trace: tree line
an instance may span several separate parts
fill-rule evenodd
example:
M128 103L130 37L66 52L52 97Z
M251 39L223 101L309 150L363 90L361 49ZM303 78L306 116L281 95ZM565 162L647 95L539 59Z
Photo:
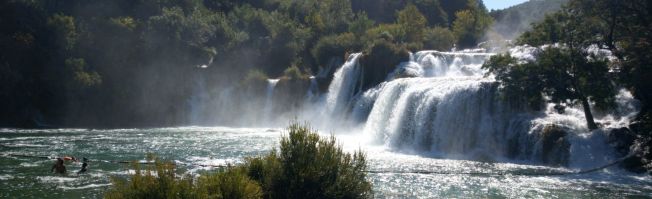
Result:
M0 87L0 94L3 100L0 126L121 126L128 125L153 126L184 123L188 109L185 105L201 73L212 87L228 85L242 80L252 70L276 78L294 70L304 74L314 74L326 65L331 57L343 57L345 53L369 49L379 42L387 42L404 49L431 49L448 50L456 44L462 47L474 46L492 21L481 0L408 0L404 1L338 0L250 0L240 1L218 0L129 0L103 1L62 0L10 0L0 2L0 44L0 78L3 83Z

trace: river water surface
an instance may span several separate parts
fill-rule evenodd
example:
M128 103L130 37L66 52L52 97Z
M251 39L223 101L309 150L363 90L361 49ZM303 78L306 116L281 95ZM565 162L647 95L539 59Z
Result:
M239 164L246 156L262 155L277 146L284 129L205 127L181 127L179 128L104 130L65 129L47 130L28 130L0 129L0 194L0 198L100 198L110 186L110 177L124 177L132 171L129 164L121 164L114 161L144 160L147 153L153 153L162 159L174 161L183 173L200 174L218 165ZM347 151L363 149L369 157L369 177L373 184L375 198L579 198L616 198L631 197L652 198L652 178L627 172L614 168L586 174L554 175L543 175L547 173L574 172L572 169L554 168L503 160L487 160L483 162L444 158L429 154L413 154L404 151L398 152L383 146L368 144L364 136L343 133L335 135ZM66 162L69 175L57 175L49 172L54 160L48 158L62 156L87 157L90 161L89 172L79 175L73 173L81 168L81 163Z

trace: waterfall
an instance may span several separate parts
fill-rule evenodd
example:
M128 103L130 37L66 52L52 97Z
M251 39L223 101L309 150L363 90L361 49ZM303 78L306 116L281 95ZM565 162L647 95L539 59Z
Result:
M269 123L273 120L274 116L274 112L273 114L274 108L274 91L276 86L279 81L279 79L268 79L267 82L268 82L266 90L266 94L263 111L264 121L267 123Z
M361 53L351 54L339 68L332 67L335 73L326 93L320 95L318 81L327 78L326 71L312 78L301 109L291 113L287 110L275 110L275 99L279 99L274 92L278 79L268 79L266 91L260 93L260 98L225 99L239 105L219 105L228 109L220 118L249 122L262 119L262 125L277 125L290 119L308 120L318 128L328 131L360 132L371 142L391 149L437 157L495 161L513 161L531 163L550 163L577 167L588 167L605 163L617 158L607 141L606 130L588 131L581 106L568 106L564 113L557 112L553 104L547 104L542 111L531 110L521 102L502 99L499 87L493 76L486 76L482 64L494 54L478 50L463 50L454 52L426 51L411 53L409 60L396 66L395 70L389 73L385 81L367 90L361 90L363 71L359 61ZM626 126L640 108L629 91L622 90L616 98L617 108L610 112L594 111L595 120L606 128L618 128ZM522 61L534 60L543 47L518 46L508 50L512 55ZM202 111L202 107L198 106L192 110ZM202 96L198 95L192 101L200 100ZM223 96L237 95L229 93Z
M306 98L307 102L311 102L317 99L319 95L319 92L318 83L315 76L310 76L310 83L309 88L306 94Z
M203 73L199 73L197 78L193 79L195 85L191 96L187 99L187 104L189 108L189 115L188 119L190 124L197 125L203 123L205 118L207 101L208 101L210 97L206 91L206 85Z
M556 113L553 104L549 104L544 111L532 111L519 103L503 100L498 92L498 85L492 76L484 77L485 71L480 67L493 54L475 50L454 52L422 51L412 54L409 61L399 64L394 72L388 74L387 80L376 87L363 92L357 97L353 97L360 72L357 60L360 54L353 54L343 66L338 69L329 88L327 106L331 113L347 113L346 105L352 105L349 118L363 125L363 133L374 142L394 149L421 152L439 157L488 160L501 160L506 159L539 162L545 162L548 156L561 160L567 159L566 165L581 167L606 163L615 158L613 151L609 146L604 131L590 131L586 128L582 107L569 106L564 113ZM622 91L617 98L620 112L627 114L611 113L597 114L596 120L613 128L623 127L632 118L637 109L633 97L627 91ZM522 46L509 51L520 60L532 60L540 48ZM558 143L550 150L549 137L545 129L552 126L557 127L567 133L563 138L563 143ZM564 143L568 143L570 147L564 148Z
M440 77L436 78L407 78L395 80L384 85L378 95L364 129L364 133L371 134L381 142L392 147L414 149L450 155L469 154L480 152L490 153L500 156L507 155L507 135L508 129L523 129L518 126L510 126L509 107L504 106L495 95L496 88L491 79L479 77ZM513 125L522 125L522 122L514 121Z
M358 60L361 54L362 53L354 53L356 54L351 54L345 64L337 70L334 74L333 80L329 86L328 91L326 95L326 113L329 115L337 118L339 114L340 115L346 112L348 106L356 91L356 85L359 79L361 70L359 64Z
M431 77L454 76L467 76L482 75L484 72L481 67L485 60L494 54L473 52L469 53L461 52L450 52L428 51L421 51L410 55L410 61L399 64L394 72L389 75L387 79L390 80L403 77Z

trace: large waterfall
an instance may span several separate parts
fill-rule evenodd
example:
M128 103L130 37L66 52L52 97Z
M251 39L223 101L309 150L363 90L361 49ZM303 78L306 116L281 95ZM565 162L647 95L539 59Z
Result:
M351 54L343 65L336 69L325 93L320 93L319 88L327 88L317 82L317 77L310 77L306 84L307 91L301 91L299 95L306 95L296 110L289 110L287 106L277 106L276 103L288 103L283 100L274 100L284 94L275 94L279 79L269 79L258 100L245 95L244 99L235 100L245 107L234 112L233 105L226 105L232 109L220 118L234 118L241 116L238 120L273 126L281 126L293 119L306 120L327 132L359 133L372 144L382 145L393 150L436 157L467 159L490 161L512 161L550 164L584 168L607 163L619 157L607 143L607 129L623 127L637 113L638 105L629 92L622 90L617 97L618 108L611 112L595 112L596 121L602 124L605 130L588 131L581 107L568 106L563 113L558 112L553 104L549 104L540 111L531 110L522 103L501 98L498 84L491 75L486 75L481 66L492 54L477 49L453 52L423 51L410 54L410 59L396 66L395 70L389 73L385 81L367 90L361 90L365 74L360 61L364 55L360 53ZM519 46L508 51L520 60L532 60L540 48ZM199 95L198 99L206 98Z
M549 105L542 111L532 111L517 102L510 102L502 99L498 92L498 86L492 76L486 76L481 66L492 54L473 51L452 52L422 51L410 55L410 60L399 65L394 72L388 75L387 81L362 93L357 97L352 97L357 85L355 82L360 72L354 68L360 64L355 62L360 54L354 54L337 72L329 88L327 106L329 110L342 111L348 110L345 106L351 106L350 119L356 121L362 126L363 132L373 142L401 151L421 153L437 157L473 159L494 161L508 159L518 161L564 164L575 167L588 167L609 162L617 157L607 143L606 133L602 130L590 132L586 127L582 108L569 106L564 113L558 113L553 105ZM597 121L611 128L622 127L637 109L635 101L628 92L622 91L618 96L618 109L627 109L610 113L598 113ZM530 60L538 48L528 47L517 47L510 50L513 55L522 60ZM550 134L552 127L559 129L567 134L559 135Z

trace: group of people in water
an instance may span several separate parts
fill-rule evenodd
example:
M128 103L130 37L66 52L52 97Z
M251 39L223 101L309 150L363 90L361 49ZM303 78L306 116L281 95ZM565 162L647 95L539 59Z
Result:
M52 167L50 172L54 172L60 174L66 174L67 172L65 165L64 166L65 161L79 162L80 160L74 157L70 156L65 156L67 157L61 157L56 159L56 161ZM88 163L88 159L84 157L82 159L82 167L77 173L77 174L81 174L86 172L87 171Z

